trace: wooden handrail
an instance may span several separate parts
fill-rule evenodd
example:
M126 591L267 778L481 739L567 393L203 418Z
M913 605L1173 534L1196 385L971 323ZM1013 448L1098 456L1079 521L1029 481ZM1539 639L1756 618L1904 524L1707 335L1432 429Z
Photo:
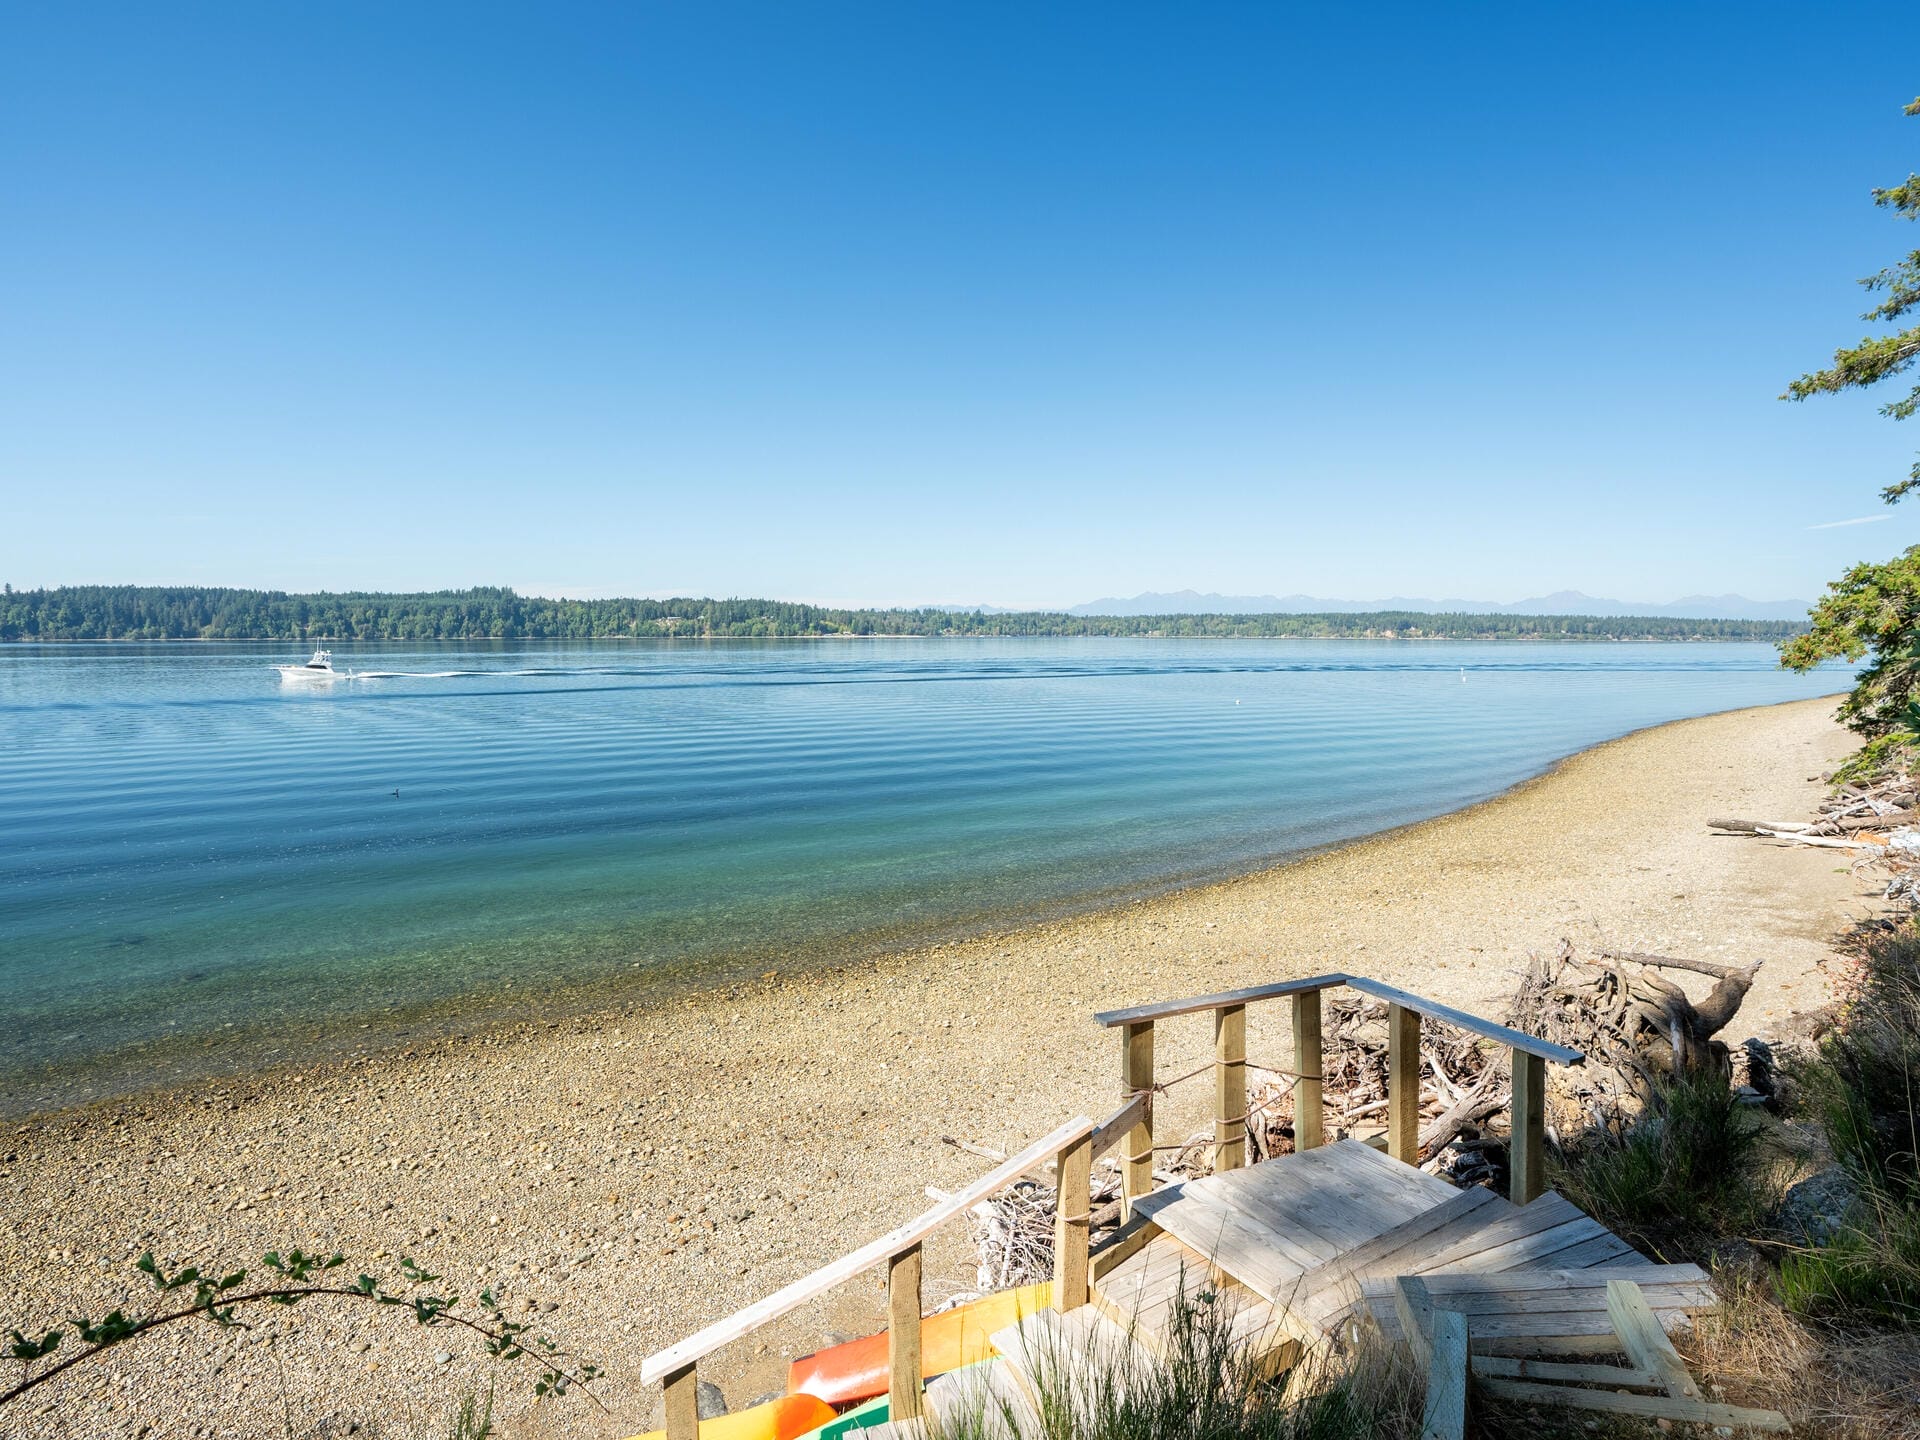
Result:
M1096 1126L1093 1132L1091 1158L1096 1160L1116 1144L1135 1126L1144 1122L1150 1106L1150 1095L1146 1091L1134 1095L1123 1105Z
M1439 1019L1512 1048L1564 1066L1583 1063L1584 1053L1557 1045L1456 1008L1362 976L1336 973L1095 1014L1096 1023L1108 1027L1243 1005L1251 1002L1318 991L1345 985L1369 995Z
M1095 1122L1083 1115L1067 1122L913 1220L754 1303L645 1359L640 1372L641 1384L652 1385L868 1269L916 1245L939 1226L1014 1181L1063 1148L1095 1132Z
M1585 1058L1582 1052L1558 1045L1444 1004L1364 977L1349 975L1343 977L1346 984L1361 992L1448 1023L1521 1052L1562 1065L1581 1064Z
M1109 1027L1246 1004L1250 1002L1330 988L1349 982L1349 977L1336 973L1167 1002L1098 1013L1093 1017L1099 1025Z

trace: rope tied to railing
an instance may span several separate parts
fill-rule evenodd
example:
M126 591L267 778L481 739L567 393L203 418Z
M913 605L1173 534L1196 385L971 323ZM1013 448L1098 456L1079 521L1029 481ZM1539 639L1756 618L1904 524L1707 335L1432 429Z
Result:
M1244 1068L1248 1067L1296 1081L1304 1080L1324 1081L1324 1074L1309 1074L1249 1060L1226 1062L1214 1060L1206 1062L1192 1070L1166 1080L1123 1091L1123 1103L1129 1103L1136 1098L1167 1093L1176 1085L1216 1070L1224 1063Z

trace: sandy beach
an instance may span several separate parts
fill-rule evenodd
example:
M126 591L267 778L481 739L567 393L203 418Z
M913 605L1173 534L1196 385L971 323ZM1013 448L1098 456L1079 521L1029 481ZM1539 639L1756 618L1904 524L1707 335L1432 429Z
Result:
M472 1341L364 1307L305 1305L242 1333L181 1326L62 1381L51 1412L35 1398L0 1411L0 1436L287 1435L426 1435L460 1394L498 1380L506 1435L626 1436L657 1422L657 1400L637 1386L639 1361L654 1349L812 1269L924 1207L924 1185L952 1187L986 1167L941 1136L1012 1148L1075 1113L1104 1114L1117 1100L1116 1043L1089 1019L1093 1010L1340 969L1497 1016L1531 950L1614 947L1765 964L1733 1040L1823 1003L1834 935L1874 901L1834 854L1708 834L1709 817L1791 818L1805 814L1851 743L1824 699L1677 722L1599 746L1488 804L1233 881L1057 922L627 1010L423 1044L396 1054L56 1115L10 1130L0 1150L0 1331L147 1300L130 1263L144 1251L229 1270L277 1247L337 1248L375 1274L411 1255L467 1296L486 1284L607 1370L605 1416L577 1397L531 1410L531 1375L489 1361ZM878 1274L703 1365L736 1408L781 1387L786 1357L879 1323ZM972 1259L957 1228L929 1248L928 1300L972 1287ZM1209 1032L1201 1015L1160 1027L1162 1074L1197 1065ZM1250 1012L1249 1053L1256 1062L1285 1054L1285 1007ZM1207 1097L1189 1085L1161 1129L1197 1128Z

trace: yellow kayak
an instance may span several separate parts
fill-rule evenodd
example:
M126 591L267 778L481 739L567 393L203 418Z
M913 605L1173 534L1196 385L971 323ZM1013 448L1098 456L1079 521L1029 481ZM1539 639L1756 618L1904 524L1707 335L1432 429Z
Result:
M922 1323L922 1372L927 1379L992 1356L991 1334L1053 1305L1053 1286L1049 1281L987 1296L925 1318ZM888 1387L888 1337L884 1331L795 1359L789 1370L789 1395L812 1395L837 1406L845 1406L884 1393Z
M698 1429L700 1440L794 1440L836 1419L832 1406L812 1395L786 1395L736 1413L700 1422ZM633 1437L629 1440L664 1440L665 1432L660 1430Z

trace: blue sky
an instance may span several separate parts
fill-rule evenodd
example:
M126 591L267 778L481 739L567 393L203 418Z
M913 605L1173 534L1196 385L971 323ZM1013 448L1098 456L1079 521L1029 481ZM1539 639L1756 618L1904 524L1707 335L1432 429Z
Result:
M1655 601L1698 590L1810 598L1842 565L1914 542L1920 511L1877 502L1920 448L1920 427L1880 419L1872 396L1782 405L1783 383L1865 332L1856 280L1920 244L1920 232L1873 209L1867 191L1920 168L1920 123L1898 112L1920 89L1920 9L1899 5L1282 6L88 6L12 6L0 52L0 572L14 584L119 581L390 589L505 582L541 594L718 593L839 601L1057 604L1148 589L1518 597L1558 588Z

